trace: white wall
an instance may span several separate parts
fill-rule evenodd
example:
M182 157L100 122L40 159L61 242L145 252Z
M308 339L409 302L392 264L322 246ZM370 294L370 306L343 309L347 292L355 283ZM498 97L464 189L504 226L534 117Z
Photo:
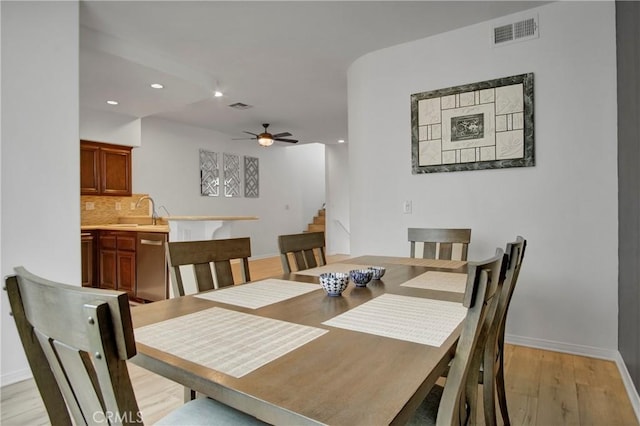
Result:
M351 211L351 254L408 255L407 227L472 227L471 259L485 258L520 233L530 241L522 273L511 307L507 331L512 341L606 356L617 350L617 220L615 3L611 2L557 2L534 9L539 14L540 38L493 49L490 45L491 23L484 23L368 54L354 62L349 71L349 156ZM530 72L535 74L535 167L411 175L410 94ZM402 214L402 200L413 200L413 214Z
M33 272L51 279L71 283L80 283L80 211L68 206L79 206L78 103L78 2L1 2L2 74L1 184L2 208L0 231L2 236L0 266L3 276L11 274L15 266L22 265ZM2 292L1 313L1 381L3 385L31 376L9 309L6 293Z
M285 147L277 145L264 149L251 141L231 141L232 137L211 130L184 125L159 119L145 118L142 122L142 142L140 147L133 150L133 193L150 193L158 205L164 205L172 215L226 215L259 216L259 221L238 221L232 225L232 236L250 236L252 240L252 253L255 258L278 254L277 235L302 232L324 201L325 184L324 167L324 147L316 144ZM205 197L200 195L199 149L219 152L219 161L224 152L242 156L259 157L260 189L260 198L245 198Z
M349 153L348 144L327 145L325 158L326 166L326 189L327 195L326 228L326 235L327 253L332 254L349 254L350 250L349 183Z
M111 141L120 145L138 147L141 143L141 119L113 112L100 111L88 108L81 108L79 126L80 138L86 140L103 142L107 143Z

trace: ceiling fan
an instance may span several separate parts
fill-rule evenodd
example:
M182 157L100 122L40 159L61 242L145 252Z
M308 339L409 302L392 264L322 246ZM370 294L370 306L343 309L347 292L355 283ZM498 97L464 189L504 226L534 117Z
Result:
M247 131L243 132L253 136L252 138L248 138L234 139L235 140L251 140L256 139L260 145L266 147L272 145L276 141L292 143L297 143L298 140L283 138L288 136L292 136L290 132L285 132L274 134L269 133L267 129L269 125L268 123L261 124L264 128L264 132L258 134Z

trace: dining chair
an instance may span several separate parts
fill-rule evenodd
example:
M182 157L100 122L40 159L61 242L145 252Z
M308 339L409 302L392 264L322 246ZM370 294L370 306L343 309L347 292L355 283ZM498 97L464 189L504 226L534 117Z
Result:
M127 367L127 360L136 355L136 350L128 297L125 292L96 289L57 283L37 276L18 266L14 274L5 280L13 317L37 386L41 395L52 425L124 424L142 424L143 419L134 394ZM233 424L264 424L255 418L212 399L201 398L183 405L170 413L156 424L166 425Z
M288 273L292 272L289 255L291 255L298 271L304 270L320 266L326 265L325 248L325 236L324 232L308 232L299 234L281 235L277 238L281 255L281 260L284 272Z
M504 426L510 426L510 421L507 406L504 376L504 339L506 319L509 307L522 264L527 242L523 237L517 236L515 241L507 243L505 252L507 257L506 276L502 291L499 297L493 324L490 328L485 349L481 377L481 381L483 385L483 394L485 425L489 426L497 424L495 396L497 397Z
M460 254L459 258L454 260L467 260L468 245L471 237L471 229L422 228L408 228L408 239L411 243L410 250L410 258L421 257L427 259L441 259L452 260L453 252L454 247L459 248ZM416 254L416 248L419 247L419 243L422 243L424 247L421 254Z
M251 255L250 237L214 240L171 242L166 243L166 257L169 268L174 298L185 295L183 279L180 269L181 266L192 265L196 282L197 292L234 285L234 279L232 271L231 260L240 259L241 278L243 282L250 281L249 263L248 259Z
M492 323L505 277L506 258L502 249L497 249L495 256L481 262L469 262L467 282L463 303L467 311L451 365L444 387L436 384L418 408L408 425L452 425L475 424L477 413L477 393L479 372L484 353L485 340L488 336L488 329Z

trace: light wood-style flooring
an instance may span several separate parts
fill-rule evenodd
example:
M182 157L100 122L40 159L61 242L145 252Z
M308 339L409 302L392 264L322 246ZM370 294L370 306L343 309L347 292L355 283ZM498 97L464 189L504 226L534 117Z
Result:
M614 362L506 344L505 361L507 396L512 424L548 426L561 425L636 426L640 424L635 415L617 368ZM131 377L138 402L146 423L152 424L168 412L182 404L184 387L129 363ZM1 388L0 423L5 426L46 425L50 424L33 380L27 380ZM251 278L256 280L282 273L279 257L251 260L250 265ZM347 256L338 255L327 258L329 262L338 260Z

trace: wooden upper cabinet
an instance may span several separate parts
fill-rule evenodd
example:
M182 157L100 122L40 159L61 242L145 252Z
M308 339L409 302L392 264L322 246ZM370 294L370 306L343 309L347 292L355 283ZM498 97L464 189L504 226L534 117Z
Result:
M132 192L131 175L131 147L121 146L81 140L80 148L81 158L81 195L107 195L130 196Z
M82 195L96 195L100 194L100 185L99 172L100 168L99 147L92 144L81 143L80 152L80 168L81 174L80 178Z

